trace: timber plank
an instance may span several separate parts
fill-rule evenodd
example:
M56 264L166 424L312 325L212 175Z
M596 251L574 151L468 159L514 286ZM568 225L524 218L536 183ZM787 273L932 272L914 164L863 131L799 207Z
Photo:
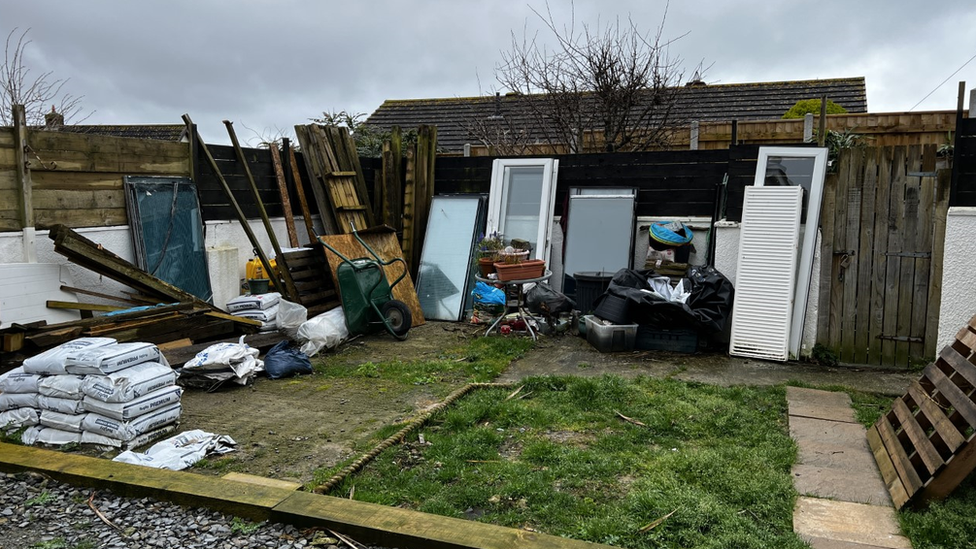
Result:
M972 427L976 427L976 405L956 384L951 381L935 363L931 363L924 370L925 377L933 383L940 393L951 405L960 416Z
M884 334L884 323L886 302L885 298L887 269L887 258L885 254L888 244L890 216L891 177L892 149L884 148L878 151L878 185L875 197L875 212L872 270L871 310L869 336L870 343L868 360L870 364L882 364L884 343L879 337Z
M917 241L920 189L919 178L896 172L896 176L904 178L904 199L900 201L899 210L901 215L902 247L900 251L907 252L916 252L915 246ZM900 257L900 274L898 282L898 307L896 329L893 335L914 337L919 335L911 332L915 291L915 258ZM919 146L913 145L905 149L905 163L896 165L900 170L903 164L907 170L921 165L921 150ZM906 341L896 341L896 365L904 367L910 365L910 343Z
M932 355L926 355L926 325L930 312L928 300L931 271L931 264L937 183L936 177L919 177L919 203L915 251L929 254L928 258L916 258L914 267L915 279L911 325L910 330L913 336L922 337L922 343L910 343L909 351L912 361L925 361ZM921 172L934 173L935 168L936 146L922 146Z
M944 412L935 401L930 397L916 380L909 387L908 394L919 408L921 413L926 417L938 434L950 453L955 452L964 442L964 437L946 416Z
M902 226L904 217L905 178L905 157L906 151L904 147L894 147L893 152L893 160L891 170L891 191L888 215L888 244L885 251L899 253L904 251ZM887 269L885 281L885 304L883 334L887 336L906 335L898 332L899 308L899 282L901 278L901 262L898 257L890 257L886 265ZM886 339L882 343L882 364L892 366L897 364L897 343ZM905 356L907 363L907 352Z
M976 437L970 437L965 446L951 458L944 469L928 483L926 487L916 496L921 503L943 499L947 496L976 469Z
M841 322L842 338L842 360L856 363L863 360L862 350L855 345L857 327L859 254L860 223L862 212L864 173L864 159L858 150L852 150L850 155L847 190L845 198L847 215L843 248L852 252L848 266L843 272L843 301Z
M944 361L949 366L966 381L966 385L956 382L968 391L976 386L976 365L974 365L956 350L951 346L946 346L940 353L939 358Z
M889 491L895 508L900 509L910 499L910 495L902 482L886 449L876 426L872 425L867 431L867 436L868 442L877 463L883 479Z
M913 494L921 488L923 483L907 455L904 448L899 441L893 429L886 416L881 416L875 424L875 425L894 466L908 493Z
M903 430L907 435L917 454L921 459L931 477L945 463L940 455L919 424L916 419L903 400L899 398L894 401L893 408Z
M936 187L933 217L932 242L932 257L930 263L930 270L927 305L931 312L926 318L924 356L929 357L934 355L937 347L939 314L937 314L941 307L942 293L942 282L946 221L949 203L951 176L951 170L939 170L936 179Z
M44 228L62 225L73 228L127 225L128 221L126 210L122 208L78 210L48 209L35 208L35 227Z
M117 190L122 193L124 187L122 174L112 173L53 172L47 171L32 171L32 180L35 190L71 190L80 191L103 190Z
M857 363L869 363L870 346L874 343L870 338L873 263L874 257L872 250L874 239L874 225L878 176L877 148L869 148L864 151L862 192L857 255L857 294L855 334L855 346Z
M852 154L841 155L838 173L836 197L835 219L831 258L833 270L829 312L830 316L830 339L832 348L839 351L839 356L842 361L850 361L849 350L843 347L843 315L844 311L845 289L842 278L842 264L844 257L841 252L845 250L847 231L848 209L850 204L847 199L851 178L851 168ZM856 261L855 257L850 261Z
M321 155L321 146L319 137L312 126L295 125L295 131L303 151L303 158L306 164L307 171L312 181L311 185L315 202L325 234L336 234L340 232L329 193L325 184L324 175L329 170L323 163Z
M286 180L284 173L281 156L276 144L271 144L270 150L279 192L281 198L283 213L285 220L286 228L289 240L289 246L293 248L299 246L296 228Z
M121 189L115 190L43 190L35 189L33 196L34 209L91 210L125 208L124 194Z
M838 184L836 174L829 174L825 181L821 215L821 232L820 255L821 259L819 281L817 342L829 348L833 348L833 344L830 338L830 323L831 319L830 308L832 291L833 275L835 267L833 260L833 239L835 227L836 206L835 205L836 191Z

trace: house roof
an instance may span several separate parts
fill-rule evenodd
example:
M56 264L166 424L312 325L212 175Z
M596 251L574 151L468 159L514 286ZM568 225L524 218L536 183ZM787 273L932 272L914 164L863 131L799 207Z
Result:
M852 113L867 113L866 85L864 77L831 79L711 85L691 85L676 89L676 101L669 119L683 125L693 121L720 121L766 119L778 119L799 100L820 98L823 94ZM530 128L532 124L526 101L540 98L538 95L507 94L503 95L460 98L387 100L366 120L366 124L379 130L388 131L394 124L406 129L424 124L436 126L438 131L438 149L449 152L461 151L466 143L479 144L470 130L473 121L506 118L509 126Z
M148 124L146 125L65 125L57 127L56 131L85 134L159 140L178 142L182 141L186 131L185 124Z

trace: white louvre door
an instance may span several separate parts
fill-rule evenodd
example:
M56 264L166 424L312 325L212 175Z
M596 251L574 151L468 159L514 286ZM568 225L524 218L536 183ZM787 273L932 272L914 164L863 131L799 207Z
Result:
M731 355L769 360L786 361L788 357L788 346L793 306L803 189L797 186L779 187L753 187L745 189L732 319L730 350Z

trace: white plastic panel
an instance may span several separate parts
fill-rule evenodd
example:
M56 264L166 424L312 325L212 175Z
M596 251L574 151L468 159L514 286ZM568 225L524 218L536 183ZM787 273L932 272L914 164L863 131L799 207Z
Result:
M609 195L583 194L570 196L565 258L565 273L571 276L577 272L596 272L615 273L618 269L630 267L634 227L634 209L635 197L632 191L630 195Z
M793 307L803 190L800 186L778 187L753 187L745 188L729 354L738 356L780 361L787 361Z

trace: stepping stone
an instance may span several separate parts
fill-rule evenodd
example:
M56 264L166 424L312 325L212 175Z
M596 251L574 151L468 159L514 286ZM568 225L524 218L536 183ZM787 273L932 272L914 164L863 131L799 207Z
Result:
M862 450L872 456L871 449L867 442L865 428L859 424L826 420L795 416L790 416L789 421L790 436L801 445L806 441L845 447L851 450Z
M877 471L866 471L848 470L841 468L827 468L808 465L795 465L792 470L794 486L801 495L829 498L837 501L886 506L892 506L889 491Z
M839 548L864 546L891 549L912 549L909 540L900 534L899 525L893 507L834 501L816 498L799 497L794 510L794 531L805 541L812 544L814 540L825 544L813 546L827 548L834 547ZM839 544L845 543L854 545L827 545L828 542Z
M790 416L805 417L851 423L856 423L849 395L845 393L793 387L787 387L787 398Z

